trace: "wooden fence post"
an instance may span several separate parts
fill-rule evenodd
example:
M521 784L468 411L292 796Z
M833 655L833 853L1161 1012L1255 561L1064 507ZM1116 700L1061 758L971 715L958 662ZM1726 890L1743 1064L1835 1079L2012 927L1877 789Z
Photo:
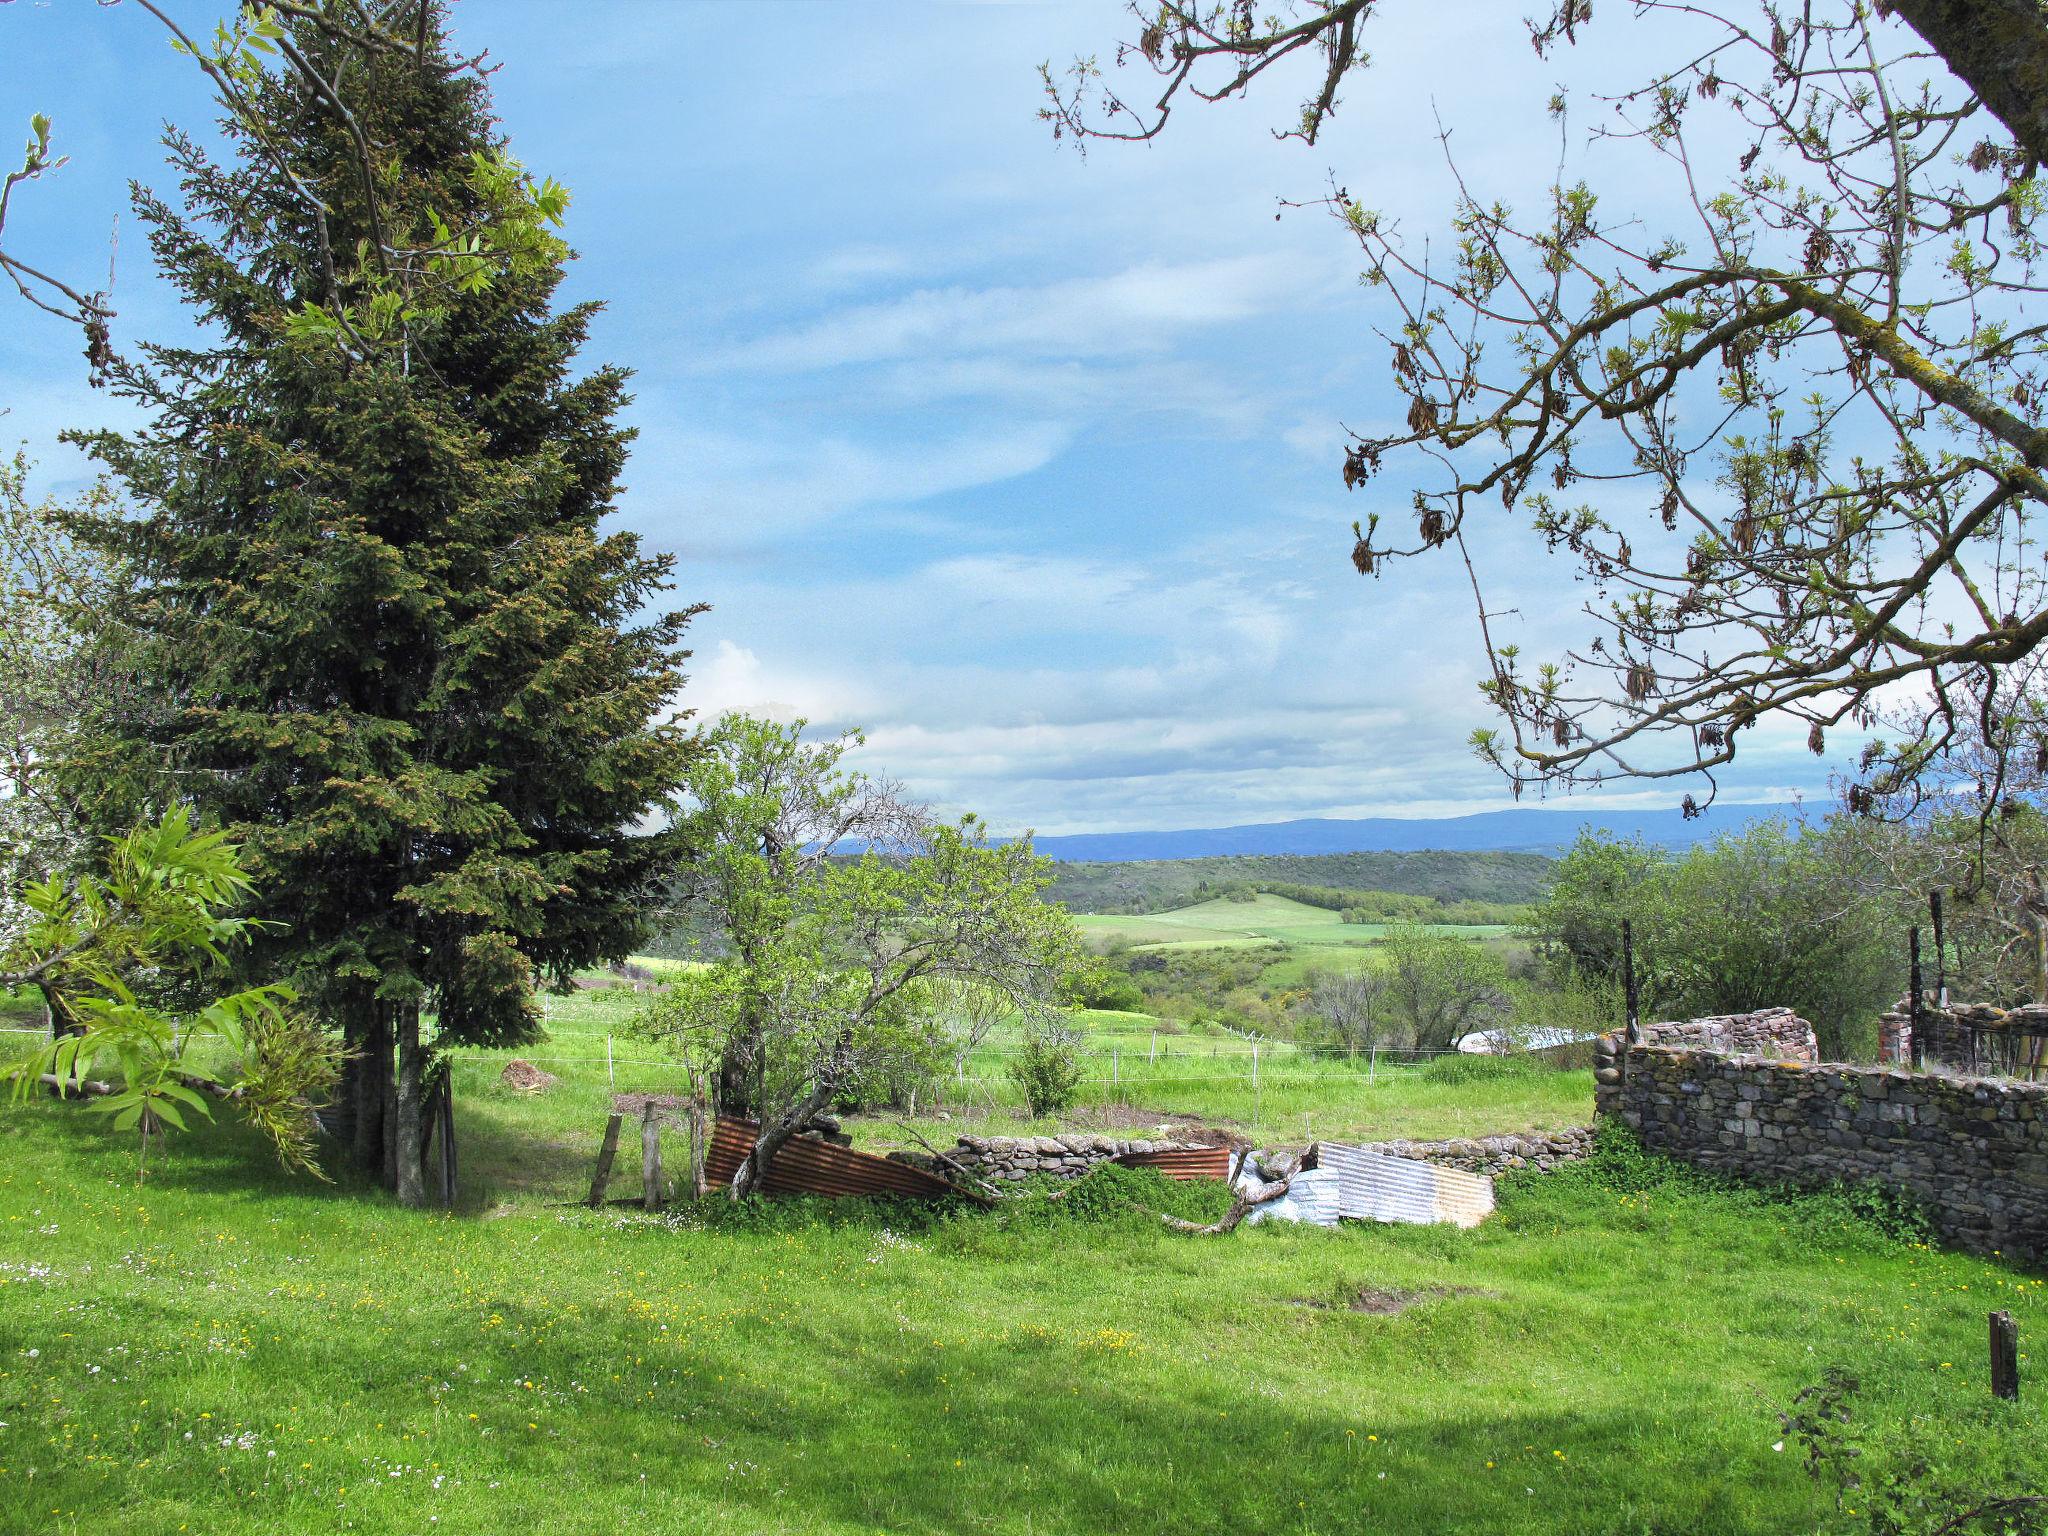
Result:
M1930 906L1935 954L1935 971L1934 996L1937 1007L1946 1011L1949 1001L1947 993L1945 969L1945 946L1943 893L1938 889L1930 891Z
M691 1076L692 1093L689 1116L690 1140L690 1186L693 1198L702 1198L706 1193L706 1112L704 1074L701 1069L693 1069Z
M643 1176L643 1205L645 1210L652 1212L660 1210L662 1203L660 1141L659 1119L654 1096L650 1094L645 1107L642 1130Z
M1988 1314L1989 1333L1991 1389L1995 1397L2016 1401L2019 1393L2017 1330L2009 1311L1999 1310Z
M1917 925L1909 929L1909 1026L1911 1033L1911 1065L1916 1069L1924 1066L1924 1051L1921 1002L1922 976L1920 953L1920 931Z
M619 1112L612 1112L608 1119L592 1184L587 1203L592 1208L598 1208L603 1204L616 1155L623 1118Z
M1640 1043L1641 1037L1639 1009L1639 996L1633 956L1632 925L1628 918L1622 920L1623 974L1626 1014L1626 1040L1631 1045Z

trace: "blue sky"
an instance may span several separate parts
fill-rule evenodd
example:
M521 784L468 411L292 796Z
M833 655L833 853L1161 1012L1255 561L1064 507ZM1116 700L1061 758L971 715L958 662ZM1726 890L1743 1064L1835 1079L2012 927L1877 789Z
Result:
M1311 212L1275 220L1276 196L1315 197L1331 175L1420 235L1441 230L1449 198L1428 122L1432 100L1480 187L1526 193L1551 171L1555 141L1531 132L1560 77L1613 62L1594 52L1543 67L1487 6L1376 21L1375 64L1314 150L1269 137L1296 99L1283 85L1248 104L1184 113L1161 143L1072 154L1035 119L1038 61L1109 50L1120 20L1114 5L736 5L468 0L455 12L458 40L498 60L495 100L516 154L573 189L571 296L606 300L589 355L635 369L637 446L620 515L680 562L679 597L707 601L685 704L789 713L870 732L863 764L1012 832L1203 826L1311 815L1452 814L1511 803L1463 742L1487 718L1475 689L1480 652L1465 576L1447 560L1364 582L1348 567L1349 522L1407 497L1391 480L1351 495L1339 479L1340 424L1370 430L1396 409L1375 327L1389 323L1339 228ZM18 195L7 244L20 258L97 280L129 177L168 189L155 139L160 120L207 125L204 84L135 5L0 2L0 125L47 110L71 165ZM17 305L0 312L0 438L27 443L54 488L86 473L56 431L125 418L121 404L86 388L74 335ZM1520 541L1505 541L1489 572L1536 647L1582 594ZM169 335L182 323L126 220L118 253L118 341ZM1728 798L1824 796L1826 772L1792 737L1762 733ZM1675 802L1668 786L1584 797L1597 804ZM188 26L210 26L222 5L170 2Z

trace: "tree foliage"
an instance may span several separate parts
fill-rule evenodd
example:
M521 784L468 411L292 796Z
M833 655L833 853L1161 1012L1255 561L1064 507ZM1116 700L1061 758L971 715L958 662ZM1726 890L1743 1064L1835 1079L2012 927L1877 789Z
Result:
M1641 1006L1646 1018L1680 1018L1787 1005L1814 1023L1825 1056L1841 1060L1871 1049L1875 1016L1904 988L1905 921L1893 900L1871 880L1852 826L1792 829L1777 820L1700 844L1675 860L1643 845L1586 833L1562 863L1553 891L1535 908L1529 930L1559 976L1620 986L1622 920L1631 922Z
M1505 964L1496 949L1418 924L1403 922L1390 925L1384 943L1385 1003L1393 1021L1418 1048L1452 1047L1465 1034L1491 1027L1504 1018L1507 1005Z
M134 692L119 632L106 621L112 598L126 583L125 569L67 533L67 519L115 514L112 488L97 482L73 506L29 495L29 461L21 454L0 466L0 687L0 948L4 948L25 914L17 895L27 883L70 871L90 854L88 797L94 787L65 779L60 766L78 755L92 722L127 706Z
M842 761L859 736L809 740L804 727L727 714L707 734L686 780L690 810L682 826L686 883L724 932L723 956L683 974L643 1017L641 1029L725 1063L724 1077L759 1114L759 1137L732 1186L735 1199L750 1193L778 1148L842 1096L905 1065L930 1067L952 1043L946 1025L963 986L1032 1018L1054 1014L1064 980L1079 961L1078 942L1066 913L1039 900L1050 870L1025 841L994 845L973 817L947 824ZM849 839L868 845L855 856L832 856Z
M293 336L367 358L382 350L401 350L447 319L458 300L503 281L542 274L563 255L556 235L569 199L558 183L530 178L501 148L475 151L461 192L428 206L409 205L392 173L395 147L356 97L362 76L407 67L419 76L487 78L483 56L453 57L442 46L442 6L435 0L370 5L361 0L244 0L231 17L196 35L157 0L133 0L133 6L163 28L173 51L191 60L212 89L215 105L249 149L251 166L272 201L289 206L316 237L319 284L304 294L288 321ZM0 270L27 303L81 327L95 385L107 379L115 356L109 329L115 315L110 289L87 291L0 248ZM331 118L330 159L317 169L278 127L266 98L281 77ZM68 163L53 147L51 117L32 113L21 165L0 175L0 240L15 192ZM345 214L334 194L334 177L346 179L356 216Z
M1515 784L1714 773L1734 761L1746 733L1771 716L1797 722L1818 754L1834 726L1865 727L1903 690L1933 698L1921 735L1859 770L1879 781L1912 776L1958 729L1951 690L1966 672L2013 666L2048 637L2048 604L2032 549L2048 496L2040 287L2038 164L2048 149L2048 19L2031 0L1907 0L1893 7L1637 3L1600 25L1630 27L1643 72L1603 95L1613 188L1577 176L1564 96L1553 98L1561 169L1511 206L1459 179L1447 259L1339 184L1321 204L1345 227L1390 312L1381 332L1406 420L1394 432L1356 436L1341 466L1346 486L1394 489L1355 529L1351 560L1369 577L1398 560L1449 550L1471 574L1487 653L1486 697L1505 725L1475 732L1475 749ZM1348 78L1363 68L1372 8L1365 0L1285 5L1267 16L1227 3L1133 7L1140 30L1117 64L1163 83L1157 101L1131 105L1089 60L1045 81L1056 132L1084 137L1154 137L1179 101L1239 96L1290 57L1318 60L1293 135L1314 143ZM1513 539L1500 511L1520 512L1536 545L1568 561L1589 590L1583 636L1552 656L1527 658L1483 588L1474 551ZM1539 56L1572 46L1594 21L1586 0L1559 0L1528 27ZM1650 176L1672 189L1673 216L1640 194Z
M673 562L642 551L634 534L605 530L631 434L617 424L627 377L614 367L575 371L594 306L556 307L566 247L543 241L530 262L480 271L404 321L402 344L361 351L306 330L305 309L332 301L328 255L489 204L476 182L509 162L484 89L428 28L424 55L378 49L358 58L311 17L290 20L286 38L331 90L295 67L239 80L246 107L223 124L236 157L220 165L175 131L167 139L184 194L183 211L146 192L136 197L158 264L208 331L198 346L151 346L112 365L115 387L148 412L141 431L81 439L120 479L138 514L81 518L80 534L133 569L112 616L131 632L153 705L114 735L112 756L161 774L229 827L268 898L292 919L250 946L251 965L288 976L356 1048L349 1103L359 1156L419 1199L420 1009L437 1007L442 1039L502 1043L534 1038L533 978L625 955L643 929L642 896L670 855L666 837L643 830L680 781L689 732L673 714L687 613L659 611ZM350 175L358 132L379 148L374 198ZM322 211L279 183L279 158L294 176L320 182ZM370 282L343 299L375 309L386 291Z
M121 1131L137 1131L145 1165L150 1138L166 1128L183 1131L190 1112L211 1118L210 1097L228 1100L273 1143L286 1166L323 1177L314 1158L311 1103L336 1081L340 1050L292 1011L293 989L268 982L218 995L187 1015L169 1011L136 983L153 972L215 975L263 924L238 913L252 888L234 847L221 833L200 831L182 806L107 843L103 872L29 883L20 894L31 920L0 949L0 991L26 987L41 995L53 1022L52 1039L8 1071L17 1101L44 1086L70 1094L103 1059L118 1063L122 1081L89 1102ZM203 1064L192 1051L195 1040L224 1046L233 1062L224 1072Z

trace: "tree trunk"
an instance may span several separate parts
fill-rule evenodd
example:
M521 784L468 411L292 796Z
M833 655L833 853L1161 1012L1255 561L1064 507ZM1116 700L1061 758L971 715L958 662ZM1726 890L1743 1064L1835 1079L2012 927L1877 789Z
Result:
M410 1002L396 1006L394 1020L397 1037L398 1061L394 1117L395 1187L400 1204L418 1209L426 1204L422 1152L424 1077L424 1054L421 1047L418 1003Z
M1901 17L1934 49L2034 159L2048 164L2048 24L2040 0L1893 0L1889 8Z
M392 1069L391 1056L396 1037L397 1010L396 1006L385 1009L382 1050L380 1056L380 1094L381 1158L379 1169L381 1181L387 1190L396 1190L398 1157L396 1077Z
M352 1008L344 1011L340 1019L343 1051L339 1077L325 1117L325 1123L336 1142L353 1150L358 1101L358 1082L363 1066L365 1043L360 1011Z
M792 1137L808 1127L838 1092L841 1074L835 1059L823 1069L809 1094L771 1124L765 1126L735 1176L731 1188L731 1197L735 1201L748 1198L760 1184L775 1154ZM839 1048L835 1048L834 1057L839 1056Z
M355 1164L365 1174L377 1174L383 1166L384 1085L391 1071L389 1036L386 1027L386 1006L381 1002L372 1002L360 1032L361 1054L357 1062L352 1086L354 1091L352 1150Z

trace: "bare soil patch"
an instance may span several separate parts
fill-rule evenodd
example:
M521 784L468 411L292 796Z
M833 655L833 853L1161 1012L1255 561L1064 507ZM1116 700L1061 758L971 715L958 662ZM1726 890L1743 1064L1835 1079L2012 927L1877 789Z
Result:
M1459 1295L1486 1295L1493 1294L1468 1287L1431 1286L1417 1290L1404 1290L1362 1285L1347 1295L1295 1299L1295 1305L1317 1310L1344 1310L1378 1316L1392 1316L1431 1301Z

